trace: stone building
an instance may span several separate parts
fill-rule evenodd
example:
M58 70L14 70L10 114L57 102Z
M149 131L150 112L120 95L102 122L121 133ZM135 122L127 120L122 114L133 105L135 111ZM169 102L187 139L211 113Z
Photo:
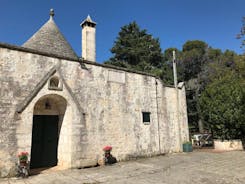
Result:
M103 154L102 148L107 145L113 146L112 154L120 161L143 156L150 156L172 152L182 152L182 143L189 139L186 106L185 89L183 83L179 84L177 88L167 86L159 79L151 75L97 63L95 61L95 30L96 24L89 16L82 23L82 47L83 59L78 57L59 30L53 19L54 13L51 11L49 20L26 42L21 46L15 46L4 43L0 43L0 126L0 177L13 175L18 159L16 155L22 151L29 151L31 168L47 167L55 166L63 168L78 168L96 165L97 161Z

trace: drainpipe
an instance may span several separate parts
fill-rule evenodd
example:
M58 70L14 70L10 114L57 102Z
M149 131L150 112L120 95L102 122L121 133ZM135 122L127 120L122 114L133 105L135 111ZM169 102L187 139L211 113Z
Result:
M155 79L156 93L156 100L157 114L158 128L158 136L159 140L158 138L159 144L159 154L161 154L161 143L160 140L161 142L160 135L160 129L159 114L158 99L158 87L157 89L158 84L157 79Z
M181 123L183 122L180 122L180 106L179 101L180 103L179 94L179 90L183 90L182 89L177 87L176 89L177 97L177 117L179 132L179 138L180 150L182 153L183 149L182 151L183 147L182 149L182 144L181 129Z

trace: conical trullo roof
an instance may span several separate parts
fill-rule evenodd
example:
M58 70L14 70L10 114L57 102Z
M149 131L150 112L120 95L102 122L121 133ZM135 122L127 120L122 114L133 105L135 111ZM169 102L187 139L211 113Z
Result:
M66 57L74 59L78 58L68 42L66 40L55 23L53 19L54 13L52 9L50 13L50 18L33 36L28 40L21 46L35 50L44 52L57 55L59 56Z

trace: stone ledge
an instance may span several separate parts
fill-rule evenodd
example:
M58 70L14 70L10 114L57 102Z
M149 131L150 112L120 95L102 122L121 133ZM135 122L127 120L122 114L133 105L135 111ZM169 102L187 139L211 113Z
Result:
M229 151L233 151L235 150L239 151L243 150L243 148L242 141L238 139L236 140L223 140L225 141L218 140L214 140L214 146L215 150Z

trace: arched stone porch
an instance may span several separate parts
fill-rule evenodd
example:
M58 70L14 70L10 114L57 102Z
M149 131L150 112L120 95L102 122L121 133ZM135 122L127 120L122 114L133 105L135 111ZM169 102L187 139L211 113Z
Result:
M62 134L60 135L61 132L63 120L64 119L67 105L67 101L63 97L56 94L48 94L50 95L45 95L39 99L36 103L34 107L33 116L32 137L31 154L30 164L31 168L49 167L56 166L58 163L59 158L61 154L58 147L62 147L63 144L59 145L60 136L64 139L67 139L69 137L63 138L66 135Z

